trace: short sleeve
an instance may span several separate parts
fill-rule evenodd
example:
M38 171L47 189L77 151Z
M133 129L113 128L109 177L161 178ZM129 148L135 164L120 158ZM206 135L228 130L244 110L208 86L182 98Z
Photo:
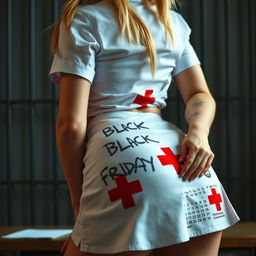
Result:
M59 36L58 47L55 55L53 59L52 65L50 70L49 75L51 79L55 84L59 84L60 80L61 72L73 74L80 76L86 79L92 83L95 75L95 60L96 56L100 49L100 47L93 33L95 29L88 15L84 13L77 12L72 21L70 30L66 30L64 26L63 21L60 25L60 31Z
M180 25L180 30L182 34L182 47L181 54L180 54L172 73L173 76L175 76L188 68L189 68L196 65L201 64L201 63L193 47L190 42L190 39L191 29L181 15L177 14L176 14L178 21L176 24Z

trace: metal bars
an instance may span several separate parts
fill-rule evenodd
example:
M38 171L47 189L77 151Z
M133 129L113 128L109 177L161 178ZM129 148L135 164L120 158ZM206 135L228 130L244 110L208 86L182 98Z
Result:
M8 183L7 190L7 225L11 225L12 224L11 215L11 190L10 183L11 177L10 179L11 163L12 163L11 156L12 140L11 136L12 118L12 107L9 103L12 97L12 71L11 73L12 67L12 18L11 20L12 14L12 0L10 0L5 2L6 4L6 22L7 26L6 33L6 45L7 49L6 62L6 97L8 104L6 105L7 111L7 146L6 144L7 156L6 162L7 170L7 185Z
M30 0L30 4L29 21L28 26L29 24L29 63L28 67L29 87L29 117L30 121L29 130L30 134L29 139L30 137L29 144L29 158L30 162L29 167L30 178L31 182L30 187L30 217L31 225L35 225L35 216L34 212L35 206L35 189L36 189L34 181L35 163L35 154L34 154L36 146L35 143L35 106L33 103L35 96L36 81L35 76L35 71L36 73L35 66L36 62L35 51L35 0Z
M225 0L225 36L226 34L225 41L226 64L225 62L226 70L225 69L226 74L226 91L225 93L226 99L225 103L227 120L226 125L226 153L225 155L227 159L226 160L226 164L225 168L226 172L226 177L227 181L230 175L230 171L231 157L229 152L229 148L231 145L230 134L231 130L230 127L232 122L231 117L232 119L232 112L231 110L233 102L227 100L230 96L230 89L232 81L232 64L231 66L232 61L231 30L232 23L231 18L232 13L231 12L230 8L231 8L232 1L230 0ZM231 191L230 190L230 184L228 181L226 184L226 188L228 195Z
M250 93L251 97L250 104L250 134L252 138L252 142L256 142L255 130L256 124L256 116L255 109L256 105L255 98L256 74L255 76L256 64L256 60L255 62L256 54L256 48L255 50L256 41L255 37L256 33L256 22L255 15L256 5L254 0L248 0L248 5L249 13L248 17L249 29L249 46L248 44L250 54L250 58L249 62L250 66L249 74L250 80L249 78L250 84ZM254 169L255 163L254 165L255 157L255 144L251 143L249 147L250 149L250 169L251 167L250 175L252 179L251 184L250 184L252 188L254 188L253 179L256 177ZM256 212L255 208L251 207L251 218L255 217ZM255 202L255 194L252 193L251 198L251 202ZM255 256L256 256L256 252L254 250Z
M208 24L207 19L208 5L208 1L202 0L201 1L201 29L202 47L202 63L204 70L204 72L207 76L208 70L208 69L207 65L203 65L206 63L207 59L207 53L208 39L207 30Z

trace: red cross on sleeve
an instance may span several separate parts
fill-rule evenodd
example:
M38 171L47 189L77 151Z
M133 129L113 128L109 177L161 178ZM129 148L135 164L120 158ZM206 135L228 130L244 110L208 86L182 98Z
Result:
M128 183L126 177L126 176L121 175L123 176L118 176L115 180L117 187L112 189L108 191L109 197L111 202L121 199L122 201L123 208L126 209L135 206L135 203L133 199L132 195L136 193L144 191L143 190L141 184L139 180L131 181L133 182Z
M138 95L136 97L134 101L132 102L140 105L143 107L147 107L147 104L153 104L155 101L155 97L151 97L151 96L153 92L153 90L151 89L147 89L146 91L145 89L145 94L144 96Z
M181 170L180 165L178 161L179 155L175 155L169 147L164 147L160 149L166 154L164 155L159 155L157 156L163 166L168 165L173 165L175 169L177 174L179 174Z

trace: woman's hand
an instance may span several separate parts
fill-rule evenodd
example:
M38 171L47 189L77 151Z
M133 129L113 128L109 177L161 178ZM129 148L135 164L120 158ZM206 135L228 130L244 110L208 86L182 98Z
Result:
M210 148L208 140L208 132L201 128L191 128L188 133L183 139L181 143L181 152L179 162L184 164L182 169L180 175L184 181L189 179L191 181L198 177L201 177L208 169L212 163L213 159L214 159L214 155Z

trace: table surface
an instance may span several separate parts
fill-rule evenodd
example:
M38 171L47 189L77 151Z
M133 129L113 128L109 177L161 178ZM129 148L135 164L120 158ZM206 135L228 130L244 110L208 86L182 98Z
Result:
M64 242L66 238L64 237L56 239L9 239L1 238L1 236L20 230L27 228L58 229L67 228L69 229L73 227L67 226L34 226L10 227L0 226L0 251L59 251ZM250 247L256 247L256 222L240 222L225 230L224 230L221 243L221 248L227 248Z

